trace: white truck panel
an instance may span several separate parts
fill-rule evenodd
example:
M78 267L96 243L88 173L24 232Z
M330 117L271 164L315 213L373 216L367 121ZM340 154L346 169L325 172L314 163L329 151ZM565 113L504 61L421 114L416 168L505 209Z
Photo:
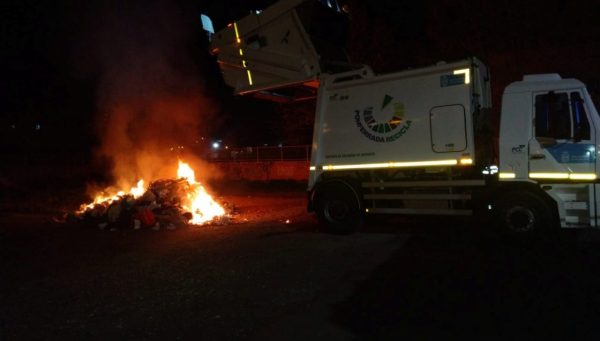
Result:
M430 114L432 148L434 152L439 153L458 151L462 151L466 149L467 145L466 116L465 108L461 105L449 105L432 108Z
M532 114L532 101L530 93L506 93L503 97L502 106L504 113L511 113L509 117L506 115L501 116L501 133L499 146L500 158L500 168L501 180L506 181L512 181L515 179L528 180L529 144L532 134L532 124L531 120ZM503 174L512 174L505 179L501 178Z
M377 168L387 163L393 166L417 166L429 164L446 165L458 164L461 158L475 159L472 114L475 109L473 105L472 77L472 61L468 61L379 76L369 76L363 79L337 82L341 77L324 77L321 81L314 136L312 165L316 171L323 169L347 169L373 166Z

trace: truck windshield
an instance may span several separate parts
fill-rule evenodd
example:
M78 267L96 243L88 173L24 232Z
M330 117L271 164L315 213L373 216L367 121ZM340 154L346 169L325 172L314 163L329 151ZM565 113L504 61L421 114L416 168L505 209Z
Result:
M558 93L551 92L546 94L538 95L535 98L535 110L536 114L535 119L535 125L536 137L544 137L558 139L569 139L571 136L571 121L569 109L569 99L567 93Z

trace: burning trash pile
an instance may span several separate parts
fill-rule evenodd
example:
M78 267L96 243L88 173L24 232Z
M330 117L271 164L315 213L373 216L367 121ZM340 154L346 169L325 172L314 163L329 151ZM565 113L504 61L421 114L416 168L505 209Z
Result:
M208 223L225 224L230 217L225 208L218 203L209 195L201 184L195 180L195 174L192 168L180 160L176 179L166 179L150 182L148 186L144 186L145 182L141 180L128 192L120 191L113 195L98 194L92 203L82 205L75 215L79 220L94 223L102 229L112 229L130 228L134 229L149 228L156 230L163 228L172 229L189 225L202 225Z

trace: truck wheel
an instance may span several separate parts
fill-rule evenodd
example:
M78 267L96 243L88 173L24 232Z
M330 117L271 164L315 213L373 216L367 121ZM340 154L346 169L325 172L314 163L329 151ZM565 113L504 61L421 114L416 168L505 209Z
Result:
M314 197L314 206L319 221L322 227L328 232L339 234L348 234L354 232L363 223L364 219L361 202L358 194L350 184L342 180L333 180L318 187Z
M499 199L496 205L497 209L496 221L500 227L501 231L518 240L525 241L531 241L540 237L543 231L547 230L551 222L552 212L546 203L537 196L527 192L512 192Z

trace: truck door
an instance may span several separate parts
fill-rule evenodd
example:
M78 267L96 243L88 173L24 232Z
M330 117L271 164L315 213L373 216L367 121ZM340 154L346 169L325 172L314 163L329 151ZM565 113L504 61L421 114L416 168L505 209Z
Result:
M577 90L535 93L533 98L534 112L534 132L529 144L529 172L530 178L537 179L557 180L562 179L584 180L595 176L596 169L595 164L596 156L594 131L590 125L591 121L585 108L581 91Z

